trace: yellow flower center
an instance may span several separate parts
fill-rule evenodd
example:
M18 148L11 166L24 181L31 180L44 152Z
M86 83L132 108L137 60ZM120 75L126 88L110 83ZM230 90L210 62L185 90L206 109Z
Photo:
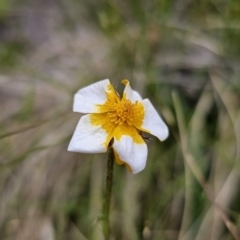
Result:
M94 126L101 126L105 130L108 135L106 142L105 143L107 147L113 136L119 141L123 135L131 136L134 142L139 144L144 142L142 138L139 134L137 129L141 129L142 131L146 131L140 126L142 126L145 114L144 107L142 103L137 101L133 102L126 98L126 94L123 94L122 100L119 96L112 85L110 83L106 92L107 97L107 101L103 104L99 105L96 105L97 111L98 113L90 113L91 123ZM123 80L124 85L128 84L128 80Z
M110 119L110 121L117 125L121 125L125 122L127 122L128 125L133 125L134 115L133 110L134 104L128 100L126 99L122 99L121 101L114 103L110 110L108 111L108 115Z

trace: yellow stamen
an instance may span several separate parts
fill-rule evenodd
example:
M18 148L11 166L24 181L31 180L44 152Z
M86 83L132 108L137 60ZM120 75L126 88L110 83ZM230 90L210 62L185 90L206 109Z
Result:
M122 101L118 102L113 104L108 114L110 121L115 123L117 125L121 125L125 122L126 122L130 125L133 125L133 108L134 104L129 101L130 100L122 99Z
M93 126L101 125L103 129L107 132L108 136L107 141L104 143L107 147L109 143L113 136L119 139L124 135L132 136L134 142L139 144L144 142L143 140L136 130L140 126L142 126L145 112L144 113L144 108L141 102L135 101L135 103L126 98L125 94L121 99L111 84L110 84L106 92L107 100L104 104L100 105L96 105L98 111L102 114L90 114L91 118L91 122ZM125 85L129 84L128 80L125 79L121 82Z

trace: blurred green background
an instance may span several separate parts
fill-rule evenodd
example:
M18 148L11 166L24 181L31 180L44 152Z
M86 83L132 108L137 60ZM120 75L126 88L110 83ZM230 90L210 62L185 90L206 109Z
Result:
M101 227L97 218L101 212L102 196L104 188L107 154L90 155L67 152L67 146L81 115L72 112L73 95L79 88L108 77L117 89L121 89L120 81L126 78L130 80L133 88L140 92L143 97L149 98L169 126L171 136L163 143L154 138L148 141L149 153L146 169L137 175L132 175L123 167L115 164L113 191L110 213L112 232L112 239L135 240L225 240L240 239L240 73L240 0L234 0L131 0L127 1L115 0L84 1L80 0L0 0L0 224L0 240L66 240L103 239Z

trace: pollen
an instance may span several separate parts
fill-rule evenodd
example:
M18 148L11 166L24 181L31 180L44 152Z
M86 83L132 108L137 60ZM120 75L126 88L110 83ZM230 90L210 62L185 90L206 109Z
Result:
M109 110L108 114L110 121L117 125L121 125L126 122L129 125L133 125L134 117L134 113L133 109L134 105L133 103L126 99L122 99L121 101L114 103L110 110Z

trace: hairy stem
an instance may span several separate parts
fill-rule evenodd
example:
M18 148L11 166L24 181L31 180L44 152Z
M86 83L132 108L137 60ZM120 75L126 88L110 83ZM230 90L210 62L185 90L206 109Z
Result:
M111 198L112 187L113 179L114 158L114 153L112 148L110 148L109 151L107 165L107 171L105 189L104 194L102 211L103 221L102 220L103 226L103 232L106 240L109 240L110 238L110 230L109 213Z

